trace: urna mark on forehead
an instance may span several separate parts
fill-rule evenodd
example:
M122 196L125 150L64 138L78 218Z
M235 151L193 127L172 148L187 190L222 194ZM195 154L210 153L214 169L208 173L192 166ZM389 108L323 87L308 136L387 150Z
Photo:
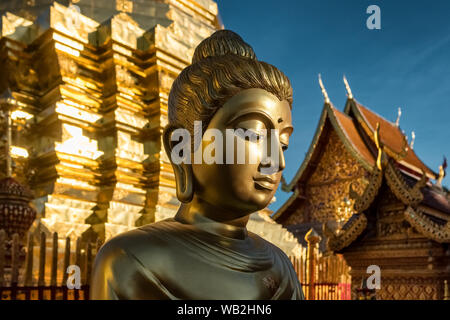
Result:
M242 90L232 97L225 103L219 112L220 116L227 118L225 122L230 123L241 117L251 113L256 113L264 115L271 123L268 127L276 128L282 130L286 129L292 133L292 120L290 107L289 103L285 100L280 101L275 95L263 89L256 88Z

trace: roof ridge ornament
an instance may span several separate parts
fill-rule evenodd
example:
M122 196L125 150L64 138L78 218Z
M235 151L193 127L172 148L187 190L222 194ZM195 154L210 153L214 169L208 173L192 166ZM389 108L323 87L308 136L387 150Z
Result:
M289 185L288 185L284 176L283 174L281 177L281 188L284 192L288 192L292 190L289 189Z
M321 89L326 104L330 104L330 100L327 92L324 86L321 76L320 72L318 75L318 77L319 85Z
M345 75L344 73L343 78L343 79L347 93L347 95L349 99L353 99L354 98L349 84Z
M374 139L377 149L378 153L377 156L376 165L379 170L382 170L382 163L383 145L380 139L380 124L381 123L377 122L375 131L374 132Z
M366 229L368 220L364 213L362 212L355 215L355 218L349 220L345 223L346 228L341 230L339 234L335 234L326 223L322 223L322 232L326 237L327 241L326 244L327 250L332 251L339 251L348 246Z
M420 189L426 186L428 180L425 172L422 169L422 176L412 187L408 184L400 170L397 166L396 161L392 158L390 158L386 167L385 174L386 181L388 186L396 197L398 199L405 205L417 206L423 200L424 196Z
M432 239L440 243L450 243L450 222L448 222L444 225L440 225L436 223L429 218L418 208L415 209L409 205L404 212L405 220L409 222L417 231L428 238Z
M402 113L401 107L399 107L398 110L398 114L395 125L398 127L399 127L400 121L400 120Z
M442 165L439 166L439 174L436 185L440 188L442 188L442 182L445 176L446 176L447 160L445 156L444 155L444 159Z
M414 144L416 136L414 131L412 131L411 136L412 136L410 145L410 149L413 150L414 146Z

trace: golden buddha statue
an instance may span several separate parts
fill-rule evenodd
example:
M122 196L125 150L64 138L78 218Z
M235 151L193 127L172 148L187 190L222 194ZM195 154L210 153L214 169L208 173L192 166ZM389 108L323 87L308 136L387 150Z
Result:
M177 197L182 203L175 217L147 225L119 235L106 242L96 257L91 285L91 299L304 299L302 289L289 258L277 247L257 235L247 231L246 226L250 214L266 207L273 197L281 178L281 173L285 166L283 152L287 147L293 130L291 117L292 89L288 78L274 66L257 60L252 48L233 32L221 29L202 42L195 51L191 65L184 69L174 82L169 97L169 123L163 134L164 146L173 166L176 182ZM180 150L173 136L180 128L192 136L200 136L200 140L184 140L184 148ZM212 157L220 161L191 161L197 150L209 150ZM246 154L244 163L239 160L239 149L234 142L240 143ZM214 153L211 146L222 133L225 142L215 144ZM214 139L205 137L209 131L213 131ZM174 160L178 154L184 161ZM253 156L255 161L248 161L249 155Z

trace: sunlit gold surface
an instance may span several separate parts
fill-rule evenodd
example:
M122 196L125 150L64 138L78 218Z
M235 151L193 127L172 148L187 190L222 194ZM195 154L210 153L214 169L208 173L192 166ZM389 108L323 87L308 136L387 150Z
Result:
M351 184L359 194L362 194L368 182L368 172L361 166L357 160L353 158L339 138L336 132L332 131L329 137L328 142L322 154L321 159L303 190L309 200L298 209L305 214L292 215L288 218L286 224L291 224L302 223L306 219L313 219L317 221L324 222L338 218L338 210L341 206L341 203L345 197L350 201L349 207L353 207L354 199L350 199L348 192ZM339 168L336 167L336 163L339 163Z
M13 136L12 156L18 165L13 174L31 186L35 194L39 222L33 225L42 229L35 231L56 232L63 238L80 236L94 232L104 239L140 225L174 216L179 203L176 198L172 171L168 159L163 156L161 140L162 128L167 124L167 97L171 84L180 71L189 64L195 46L217 28L217 4L211 0L193 1L150 1L145 5L154 6L154 25L143 27L133 19L137 7L130 1L116 0L117 12L108 19L96 21L89 10L85 10L86 1L73 1L73 5L65 6L56 2L49 4L38 0L35 7L13 8L2 16L2 27L0 37L0 63L3 71L0 76L0 93L10 86L18 107L11 115L13 122L23 118L29 126L29 131ZM81 210L76 220L64 212ZM0 7L9 8L7 3L1 3Z
M279 143L277 147L280 155L279 164L280 168L270 175L264 175L260 173L263 159L263 142L256 143L246 142L246 154L256 155L255 164L218 165L192 164L193 179L200 190L194 195L193 204L202 205L201 198L206 198L218 208L226 208L226 212L221 215L224 221L238 219L243 211L249 214L266 207L274 195L281 178L281 173L285 166L282 144L288 145L292 128L291 113L289 105L286 101L280 101L273 95L262 89L250 89L242 91L233 97L218 111L209 124L208 129L217 129L224 135L223 151L225 155L227 142L226 129L237 129L252 130L256 132L260 130L279 130ZM207 148L210 142L203 138L203 151ZM271 181L262 187L263 177L268 177ZM237 163L237 141L234 152L234 163ZM233 137L235 141L243 138ZM238 216L234 217L232 212L236 212ZM281 119L285 120L280 123L276 120ZM216 188L210 188L213 184Z

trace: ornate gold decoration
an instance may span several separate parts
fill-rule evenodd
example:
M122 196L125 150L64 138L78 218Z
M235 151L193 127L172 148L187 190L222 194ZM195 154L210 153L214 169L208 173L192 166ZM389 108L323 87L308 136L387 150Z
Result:
M343 229L340 230L339 234L335 234L325 222L322 227L324 235L327 237L327 249L331 251L339 251L351 244L365 229L367 225L367 219L363 212L358 214L354 214L352 218L347 222Z
M369 183L364 190L363 194L360 196L353 188L353 184L350 184L349 191L349 195L351 199L355 200L353 207L355 211L360 213L368 209L374 200L382 183L383 174L382 171L375 167L369 180Z
M24 18L13 14L9 12L7 12L3 15L2 19L2 23L0 32L2 36L7 36L15 38L14 34L18 28L31 26L33 24L32 21L28 20Z
M442 181L445 175L445 172L442 166L443 165L439 166L439 171L438 184L441 185L442 183Z
M317 244L321 241L322 238L320 236L315 230L314 228L311 228L306 234L304 238L307 243L312 245L313 246Z
M341 141L337 133L334 130L330 132L328 142L324 149L320 160L318 160L317 166L307 182L302 193L307 200L301 206L298 210L298 214L292 214L287 220L286 224L292 224L301 223L305 217L310 220L325 222L329 220L336 220L337 211L340 206L343 199L349 198L349 188L352 183L353 187L358 193L363 193L368 182L367 179L369 173L362 166L349 152L345 146ZM350 198L351 206L353 206L354 200Z
M443 164L439 166L439 175L436 184L438 187L442 188L442 182L446 174L447 161L444 157L444 162Z
M365 176L366 170L360 170L360 166L356 160L354 160L341 141L335 131L330 132L330 133L328 142L323 151L322 158L320 159L314 172L311 176L307 184L313 186L320 186L326 184L331 184L338 181L343 180L356 179Z
M78 66L76 62L71 58L65 55L61 55L63 54L59 55L58 56L59 65L61 69L61 70L64 74L65 75L73 75L78 73Z
M125 67L120 65L116 65L115 68L116 75L116 79L120 85L130 88L134 87L136 84L136 80L131 74Z
M374 139L377 147L378 153L376 164L373 169L370 177L369 182L361 196L353 189L353 185L350 183L349 191L349 195L351 199L355 200L353 208L357 213L361 213L366 210L367 210L374 200L382 183L383 176L382 165L382 155L383 157L382 145L379 139L379 133L380 127L378 122L376 129L374 132Z
M377 169L381 171L382 170L382 166L385 162L386 161L386 157L382 157L384 156L383 150L383 146L380 140L380 125L381 124L377 123L376 128L374 132L374 139L377 149L377 159L376 163Z
M403 177L401 173L397 167L393 159L389 159L388 163L386 167L385 174L386 180L388 185L399 200L403 202L404 204L414 206L420 203L423 199L423 195L420 189L426 186L427 180L426 174L424 171L421 178L412 188L408 186Z
M36 211L28 204L32 198L32 194L28 188L20 184L15 179L8 177L0 180L0 230L4 229L10 240L16 232L18 233L20 238L23 238L26 232L30 227L36 216Z
M337 207L336 219L338 223L342 223L346 221L354 214L353 209L351 205L352 204L350 200L346 198L345 197L338 208Z
M429 218L418 209L414 209L410 206L408 206L404 214L406 220L423 235L440 243L446 243L450 242L450 222L448 222L444 225L440 225L436 223Z
M50 10L50 27L55 30L56 30L61 34L67 35L74 38L78 41L78 48L72 48L76 51L68 51L73 52L77 51L81 44L89 43L89 34L96 31L99 23L85 16L78 11L77 6L74 5L67 7L56 2L54 2ZM70 48L74 44L77 42L70 42L71 45L64 44L61 46L55 46L62 48Z
M440 283L439 278L419 276L400 276L397 275L388 277L382 276L381 281L382 284L380 289L376 291L376 300L434 300L439 299ZM352 276L352 292L360 285L362 278L359 276Z
M125 56L131 56L132 54L128 47L135 49L137 49L137 45L138 39L145 33L144 29L140 28L139 24L131 18L128 14L122 12L112 18L110 22L111 33L106 36L109 36L118 43L121 45L115 45L113 48ZM109 34L109 27L107 30Z
M116 0L116 9L117 11L126 12L130 13L133 12L133 2L128 0Z

